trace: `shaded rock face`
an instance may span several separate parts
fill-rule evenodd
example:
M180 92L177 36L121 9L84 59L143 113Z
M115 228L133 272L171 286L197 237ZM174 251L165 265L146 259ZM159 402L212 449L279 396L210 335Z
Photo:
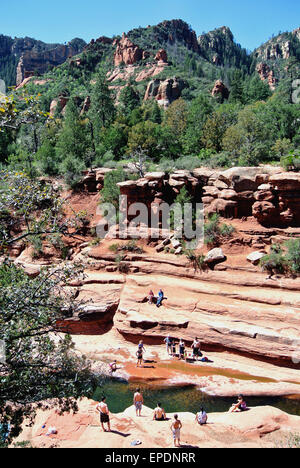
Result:
M269 86L272 91L274 91L276 88L277 81L274 75L274 73L267 64L263 63L262 63L258 65L256 69L262 81L267 81Z
M160 61L166 63L168 62L168 57L167 53L164 49L160 49L162 50L159 50L155 57L155 60Z
M176 43L177 41L184 43L186 47L195 52L199 52L199 47L196 34L189 26L187 23L181 20L172 20L170 21L165 21L154 27L154 33L158 32L157 33L161 39L170 43L171 45Z
M220 96L222 100L227 100L229 97L230 92L223 82L221 80L217 80L214 87L212 91L212 96L214 97L218 97Z
M37 74L42 74L46 72L49 68L59 65L63 63L69 58L75 55L79 52L78 48L71 45L58 45L54 48L49 50L41 51L29 48L23 52L20 58L17 68L17 73L16 84L20 85L24 79Z
M144 100L152 99L156 99L159 105L164 107L168 107L171 103L180 97L183 89L187 86L184 80L179 79L175 77L163 81L156 79L149 82L145 95Z
M255 194L256 203L253 206L253 214L262 225L269 226L280 226L284 227L300 225L300 174L288 172L272 176L269 180L269 186L260 186Z
M149 173L139 180L122 182L118 184L122 195L127 195L128 206L137 202L146 204L150 213L153 206L165 203L172 204L184 186L195 203L203 203L206 215L217 213L226 218L240 218L254 216L261 225L268 227L300 227L300 173L284 173L282 168L270 166L260 167L237 167L222 171L211 170L206 168L201 168L190 171L185 170L177 171L168 175L162 172ZM78 187L91 192L101 191L105 174L109 169L98 169L86 174Z
M122 39L116 42L117 47L114 56L114 63L116 67L122 64L128 65L132 65L143 59L143 53L144 51L137 46L133 44L133 42L123 33Z

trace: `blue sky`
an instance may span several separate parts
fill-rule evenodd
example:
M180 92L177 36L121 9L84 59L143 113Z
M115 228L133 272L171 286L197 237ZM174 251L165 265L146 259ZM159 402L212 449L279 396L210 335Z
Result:
M221 26L225 25L230 27L236 39L242 46L252 50L280 31L292 30L300 26L300 2L296 0L151 0L122 0L58 0L45 1L37 0L0 0L0 34L20 37L29 36L47 42L66 42L75 37L83 37L87 42L102 35L111 36L126 32L135 27L157 24L165 19L172 19L181 18L190 24L198 35Z

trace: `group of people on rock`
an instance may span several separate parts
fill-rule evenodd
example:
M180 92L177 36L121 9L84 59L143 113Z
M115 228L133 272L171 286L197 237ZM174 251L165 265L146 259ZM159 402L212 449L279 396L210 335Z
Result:
M155 297L154 293L151 289L148 295L148 304L150 304L150 305L155 303L155 298L156 300L156 304L157 308L161 307L161 306L166 298L165 299L164 293L162 289L160 289L158 293L157 299L156 296Z
M100 416L100 422L103 432L111 432L110 419L110 414L105 396L103 396L101 402L97 404L96 409ZM175 447L180 447L181 431L183 424L176 413L170 427L173 437ZM135 407L137 417L141 417L142 408L143 410L144 399L140 388L137 388L133 398L133 403ZM168 421L166 412L159 401L153 413L153 421ZM238 395L238 403L233 404L229 411L230 413L239 412L243 412L248 410L247 405L242 395ZM204 408L200 408L202 409L196 414L195 419L196 423L201 426L205 426L208 421L208 416ZM108 425L106 430L104 424Z
M201 344L200 340L196 337L192 345L192 353L190 354L188 353L186 345L182 338L179 342L172 338L169 334L164 340L166 347L168 355L174 357L178 355L179 360L183 360L187 361L189 359L199 361L200 358L204 362L208 362L207 358L203 358L203 355L201 351ZM178 346L178 353L177 350L177 344Z
M110 413L106 402L106 398L104 395L101 402L97 404L96 409L100 416L100 422L103 432L111 432L110 419ZM171 424L170 429L172 433L175 447L180 447L181 431L183 425L179 417L176 413L173 420ZM141 414L144 402L143 396L140 388L137 388L134 396L133 401L135 408L137 417L141 417ZM168 421L167 415L161 403L159 402L154 410L153 415L153 421ZM207 425L208 417L206 411L202 407L200 411L196 414L195 421L201 426ZM107 430L104 425L104 424L107 424Z

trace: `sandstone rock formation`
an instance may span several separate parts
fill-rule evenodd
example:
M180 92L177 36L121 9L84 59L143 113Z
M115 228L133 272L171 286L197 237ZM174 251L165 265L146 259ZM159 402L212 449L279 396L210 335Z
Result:
M164 49L160 49L157 54L156 53L155 60L157 60L159 62L167 63L168 61L168 57L167 53Z
M223 82L221 80L217 80L212 91L212 96L215 97L219 97L219 95L222 99L223 100L227 100L229 97L230 92Z
M174 446L170 430L170 421L174 414L167 414L168 420L160 423L153 421L153 408L143 407L143 418L137 418L134 406L125 409L123 413L111 414L111 424L113 432L107 433L100 432L99 423L99 416L96 410L96 402L83 398L78 404L79 410L76 414L68 413L61 415L54 405L49 404L49 409L43 411L38 409L35 422L31 425L24 423L22 433L15 442L29 441L33 447L44 448L55 446L59 448L109 448L130 449L132 441L141 440L141 448L161 448L166 449ZM240 414L213 413L209 414L209 424L204 428L195 425L195 415L191 413L183 413L178 406L177 411L183 424L181 439L182 445L190 447L201 448L272 448L285 445L290 434L299 431L299 417L289 415L276 408L268 407L251 408L250 411ZM46 435L49 427L57 428L57 433L49 436Z
M253 214L261 224L268 226L281 226L285 227L290 226L299 226L300 222L300 212L299 208L300 200L300 174L289 172L271 176L269 179L269 186L264 185L260 186L255 194L256 203L253 206Z
M159 105L166 108L175 100L179 98L181 95L182 90L186 87L186 83L182 80L175 77L170 79L163 81L156 79L152 81L148 84L144 99L145 100L152 99L156 99Z
M34 75L41 74L45 73L49 68L59 65L63 63L69 58L79 53L78 48L73 46L70 44L68 45L58 45L53 49L41 51L33 49L25 50L22 54L19 61L17 68L17 75L16 82L17 86L21 84L24 79Z
M116 67L122 64L128 65L132 65L136 63L141 60L142 60L143 56L143 50L138 47L139 46L134 45L132 41L123 33L122 39L115 42L116 50L114 56L114 63Z
M259 64L258 64L256 69L262 81L267 81L268 85L273 92L276 88L277 80L274 75L274 71L270 69L270 67L265 63L261 63Z

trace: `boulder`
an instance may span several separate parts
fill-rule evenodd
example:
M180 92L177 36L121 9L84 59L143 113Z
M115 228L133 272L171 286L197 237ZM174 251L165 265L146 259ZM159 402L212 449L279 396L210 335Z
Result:
M258 265L261 259L266 256L266 253L260 252L253 252L247 257L247 261L253 264L254 265Z
M222 249L220 248L216 248L207 253L204 262L207 264L213 264L215 265L219 263L225 262L227 258L224 254Z
M286 173L283 173L271 176L269 180L271 186L278 190L287 191L300 191L300 173L284 172Z

